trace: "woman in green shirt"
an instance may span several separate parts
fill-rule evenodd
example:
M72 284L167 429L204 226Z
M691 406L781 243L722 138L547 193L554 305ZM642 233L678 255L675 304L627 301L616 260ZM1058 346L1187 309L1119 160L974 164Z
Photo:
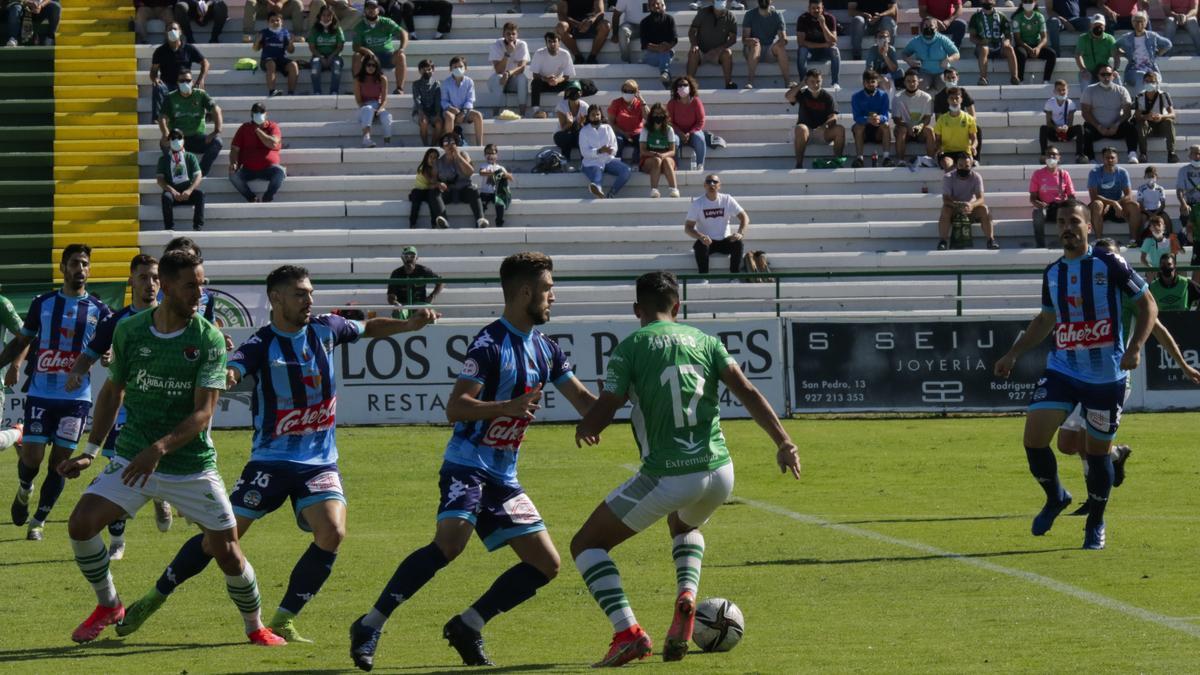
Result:
M651 191L649 196L656 199L660 194L657 188L661 176L666 178L669 189L669 196L675 198L680 196L676 181L674 156L678 139L670 123L666 107L661 103L655 103L650 109L647 120L640 134L640 170L650 174Z
M321 83L322 70L330 73L330 93L337 94L340 89L340 79L343 61L340 55L344 45L344 34L331 7L327 5L321 9L317 20L313 25L308 42L312 55L310 63L312 92L318 95L322 94Z

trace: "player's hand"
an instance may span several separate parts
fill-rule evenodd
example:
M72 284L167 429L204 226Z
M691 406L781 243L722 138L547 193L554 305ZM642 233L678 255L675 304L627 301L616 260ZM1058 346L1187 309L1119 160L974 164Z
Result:
M1185 376L1194 384L1200 384L1200 370L1198 370L1185 363L1180 364Z
M540 382L536 387L522 395L509 401L505 407L505 411L509 417L530 421L534 420L536 411L541 408L539 403L542 396L542 385Z
M1015 365L1016 357L1010 353L1007 353L997 361L994 366L994 375L1005 380L1009 378Z
M88 468L93 462L92 458L85 454L81 454L63 461L58 464L56 468L57 473L65 478L72 479L79 477L82 471Z
M66 386L67 391L74 391L80 388L82 381L82 375L72 373L68 375Z
M111 348L101 355L100 363L103 367L107 368L112 362L113 358L113 354Z
M149 478L155 471L160 460L166 453L156 444L142 450L126 467L122 473L122 482L131 487L144 487Z
M1136 349L1130 349L1125 351L1120 364L1121 370L1130 371L1136 370L1140 362L1140 350Z
M225 347L227 352L231 352L235 349L235 345L233 340L231 336L225 334L223 336L225 343Z
M594 446L599 444L600 440L600 434L589 434L584 432L581 428L577 426L575 437L575 440L577 447L583 447L583 445Z
M11 366L5 374L4 379L4 386L10 388L15 388L19 380L20 369L17 364L11 364Z
M801 474L801 466L797 448L794 443L789 440L780 445L777 452L777 461L782 473L787 473L790 471L794 478L798 480Z
M408 319L409 324L411 331L417 331L430 324L435 323L437 319L441 318L442 314L431 309L425 308L412 310Z

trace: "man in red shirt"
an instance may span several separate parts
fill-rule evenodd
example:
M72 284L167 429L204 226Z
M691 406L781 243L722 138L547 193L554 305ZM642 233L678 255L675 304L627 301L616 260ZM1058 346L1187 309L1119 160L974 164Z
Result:
M251 107L252 121L241 124L233 139L229 160L230 179L237 191L249 202L271 202L286 178L286 172L280 164L279 150L282 146L281 130L277 124L267 119L267 109L261 101ZM260 198L247 187L250 180L263 180L268 182L267 190Z

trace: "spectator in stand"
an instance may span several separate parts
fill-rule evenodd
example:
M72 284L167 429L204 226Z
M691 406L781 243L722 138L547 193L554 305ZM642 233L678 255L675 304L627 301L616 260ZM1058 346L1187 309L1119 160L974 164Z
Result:
M897 29L898 13L898 3L894 0L851 0L848 5L852 53L853 60L859 60L863 57L862 44L864 35L876 35L885 31L890 35L894 35Z
M150 20L158 19L165 24L175 23L180 25L189 22L187 0L134 0L135 11L134 22L135 40L140 44L149 44L147 25ZM9 46L15 46L17 38L20 33L21 12L26 11L25 3L13 1L8 5ZM36 14L40 16L45 14L47 19L53 19L51 24L52 34L56 34L58 21L61 14L61 6L56 0L45 4L43 9Z
M1101 139L1124 139L1130 163L1137 163L1137 132L1131 120L1133 107L1133 101L1127 89L1115 81L1115 70L1110 66L1102 64L1097 71L1098 82L1085 88L1081 100L1082 112L1085 123L1085 136L1084 147L1089 158L1093 156L1094 144Z
M1020 84L1017 74L1017 59L1011 40L1012 32L1008 19L995 9L994 0L983 0L981 11L974 13L969 23L971 37L974 44L979 68L979 76L978 85L988 85L988 68L989 58L998 53L1007 61L1010 74L1010 84Z
M787 38L785 24L781 13L773 7L772 0L758 0L758 9L746 11L743 18L742 33L743 50L748 72L746 88L753 89L757 66L760 59L767 62L774 61L779 65L783 81L789 87L795 84L790 78L787 51Z
M316 27L320 14L327 8L332 12L341 26L346 30L353 30L361 20L362 14L347 0L312 0L308 12L311 24L310 29Z
M412 115L417 123L422 144L428 146L433 145L443 132L443 112L441 104L441 84L433 78L435 67L432 61L424 58L418 65L419 77L412 87L413 100Z
M522 116L526 115L529 96L529 80L525 72L530 61L530 56L527 43L519 39L517 24L507 21L502 28L502 36L493 42L489 50L489 59L493 68L488 85L490 92L499 94L508 93L515 93L519 102L519 111Z
M597 64L597 57L610 33L611 28L604 16L605 8L604 0L558 0L556 33L575 62ZM577 44L577 38L592 38L592 45L589 55L584 59Z
M194 86L200 89L205 89L205 81L210 65L208 61L200 51L189 42L184 42L179 23L172 21L166 25L165 42L153 51L149 75L152 87L151 96L151 118L157 121L163 103L170 92L177 90L180 71L191 71L196 63L200 65L200 71Z
M5 9L9 39L7 43L8 48L20 45L34 45L40 43L44 46L53 46L61 17L61 4L56 0L9 0ZM45 36L39 39L35 27L46 23ZM18 372L15 368L11 372Z
M494 206L496 214L495 223L496 227L503 227L505 210L511 202L511 184L515 181L515 177L503 166L499 164L499 154L497 146L489 143L484 149L486 164L479 169L479 173L484 180L480 187L481 203L485 214L489 204Z
M1029 186L1029 199L1033 207L1032 220L1035 243L1038 248L1046 248L1045 228L1047 223L1057 223L1057 212L1060 204L1076 196L1070 173L1060 166L1061 154L1057 147L1048 146L1043 153L1045 166L1037 170L1032 174Z
M617 0L612 9L610 25L613 29L611 40L618 45L621 60L626 63L632 63L632 41L640 38L641 21L648 15L646 0Z
M727 0L714 0L714 4L698 10L690 26L688 35L690 44L687 66L687 76L694 78L701 63L717 63L721 66L726 89L737 89L732 79L732 46L737 42L737 22L727 8Z
M670 122L679 139L678 151L680 159L683 146L691 147L694 153L693 170L703 171L707 152L707 141L704 129L706 118L704 106L698 97L698 85L691 76L680 76L675 79L667 106Z
M330 77L330 94L340 94L340 79L344 61L340 55L345 43L344 33L333 10L327 6L322 8L309 34L308 45L311 53L310 66L311 85L313 94L322 95L321 76L323 71L328 72Z
M918 0L918 12L921 19L922 38L926 35L925 29L928 25L933 31L947 36L956 48L960 47L968 29L967 21L963 17L963 11L964 3L960 0ZM942 66L931 73L940 73Z
M1042 84L1051 82L1057 58L1057 51L1048 46L1048 34L1046 17L1037 9L1036 0L1022 0L1021 10L1012 16L1013 37L1013 45L1018 67L1017 78L1023 82L1025 77L1026 64L1029 59L1041 59L1044 63Z
M401 257L402 265L391 272L389 279L398 283L389 283L387 290L387 303L396 308L393 313L394 318L406 319L408 310L399 309L402 305L409 307L431 305L444 288L439 276L427 266L418 263L418 252L416 247L410 245L403 248ZM438 279L431 294L426 283L402 283L410 279Z
M674 56L674 49L678 42L677 30L673 17L665 11L665 0L649 0L649 12L640 24L640 41L642 53L642 63L654 66L659 73L660 79L664 86L670 86L670 64Z
M251 109L251 121L241 124L234 137L229 158L230 179L236 190L249 202L271 202L286 178L286 170L281 166L279 152L283 145L280 127L274 122L267 119L267 110L264 103L256 102ZM260 196L254 195L247 183L252 180L268 181L267 190Z
M947 89L948 112L938 115L933 129L936 140L937 158L943 171L951 171L957 164L959 159L965 157L971 158L973 149L977 142L978 131L976 119L962 108L962 91L957 87Z
M448 0L389 0L386 13L388 17L402 26L412 40L418 39L413 18L415 16L437 16L438 20L433 37L436 41L443 39L451 32L452 24L453 4ZM466 0L458 0L459 4Z
M1174 43L1177 32L1180 27L1185 28L1192 40L1196 54L1200 56L1200 26L1197 19L1199 0L1160 0L1164 21L1163 35L1170 41Z
M562 153L565 159L569 161L572 149L579 149L579 133L586 120L587 112L591 104L582 98L582 92L579 82L571 80L555 110L560 129L553 136L554 143Z
M833 143L833 156L838 157L842 156L846 139L845 127L837 123L838 107L831 94L822 88L822 74L817 69L810 69L805 76L804 87L794 86L785 95L787 102L798 106L798 117L794 132L795 168L802 169L807 146L814 133L820 131L820 142L826 145Z
M1166 224L1161 216L1154 215L1149 218L1147 229L1140 246L1140 261L1143 266L1157 269L1161 263L1161 259L1172 255L1174 242L1169 238Z
M1076 163L1085 163L1087 158L1084 146L1086 135L1082 126L1076 123L1076 114L1080 109L1069 96L1069 86L1066 80L1058 79L1054 85L1054 94L1048 98L1043 107L1046 122L1040 127L1039 142L1041 155L1044 160L1050 142L1065 142L1071 140L1075 141Z
M537 113L540 106L541 94L545 92L563 92L576 76L573 59L568 51L561 48L559 36L551 31L544 34L545 46L533 54L529 69L532 74L531 93L531 104Z
M1193 280L1180 278L1177 273L1175 255L1168 255L1160 258L1157 277L1149 282L1149 290L1156 300L1160 312L1184 311L1195 310L1200 302L1200 284Z
M475 171L474 166L468 154L457 145L457 136L447 131L440 140L443 152L437 163L437 176L439 181L447 186L442 192L442 198L445 203L465 203L470 207L477 228L487 228L489 223L482 215L482 207L478 190L470 180Z
M875 44L868 48L864 64L864 70L873 70L881 76L881 88L890 93L892 90L903 87L903 83L906 71L902 66L896 50L892 42L892 35L889 31L881 30L876 33ZM915 69L911 71L919 77L919 73Z
M807 72L810 59L816 62L830 61L831 87L834 92L840 91L840 51L837 45L837 22L833 15L825 12L822 0L808 0L808 12L801 14L797 21L796 32L798 45L797 54L797 62L798 72Z
M1127 171L1118 165L1118 156L1115 148L1107 147L1102 150L1102 164L1093 168L1089 173L1088 182L1092 228L1097 237L1102 236L1105 219L1128 223L1130 232L1129 247L1134 249L1139 245L1140 227L1140 207L1133 196L1130 177Z
M1142 92L1137 95L1134 107L1134 120L1137 132L1139 160L1143 162L1148 161L1147 139L1157 136L1164 138L1168 163L1177 163L1179 158L1175 151L1176 132L1175 127L1176 114L1170 94L1161 90L1158 73L1151 70L1144 73Z
M221 35L228 19L228 7L223 0L187 0L189 21L182 24L184 35L190 43L194 41L191 22L203 27L211 25L209 43L219 43Z
M1107 30L1111 33L1117 30L1128 30L1133 28L1133 17L1139 10L1144 11L1148 9L1148 0L1097 0L1096 6L1105 17L1107 22Z
M383 128L385 145L391 143L393 116L385 107L387 99L388 79L382 72L378 60L372 55L365 58L361 68L354 80L354 94L358 111L358 119L362 132L362 147L367 148L377 147L371 136L371 127L377 119Z
M1176 186L1176 195L1180 208L1181 231L1186 231L1193 242L1197 241L1197 232L1200 232L1200 145L1191 145L1188 151L1189 163L1181 166L1177 175ZM1200 252L1194 250L1193 265L1200 265Z
M430 148L425 151L423 158L416 171L413 188L409 194L410 207L409 222L410 229L416 228L421 203L428 203L430 213L431 229L447 229L448 225L445 216L445 207L441 196L449 187L438 179L438 162L440 154L437 148Z
M958 157L954 170L947 172L943 179L942 205L938 223L939 239L936 249L940 251L947 250L952 222L956 216L967 216L971 221L980 223L982 231L987 240L986 246L990 250L1000 249L994 235L994 229L989 209L985 202L984 182L981 175L972 169L972 161L969 156L963 155Z
M363 20L359 25L352 45L355 53L352 65L352 73L356 76L361 67L364 56L369 53L378 59L381 69L394 68L396 86L392 93L398 95L404 93L407 62L405 52L409 40L407 32L389 18L380 16L380 8L377 0L366 0L364 5Z
M976 138L973 150L974 165L981 163L983 129L978 127L978 118L974 100L966 88L960 84L959 74L955 68L949 68L941 75L941 79L947 86L933 96L933 107L934 119L949 112L948 90L956 86L959 90L962 98L961 109L976 119Z
M642 172L649 174L651 187L650 198L660 198L658 187L660 176L666 178L670 197L675 198L680 197L675 174L675 154L678 143L678 138L670 124L666 106L661 103L655 103L650 109L648 120L640 134L640 160L639 167Z
M616 155L618 159L623 158L625 147L633 147L632 164L637 165L640 159L640 137L649 108L640 94L638 84L633 78L621 83L621 97L611 100L607 112L607 116L615 131L618 143Z
M1166 192L1163 186L1159 184L1157 170L1152 166L1148 166L1144 173L1145 182L1135 191L1135 198L1140 208L1141 222L1147 223L1152 215L1162 218L1168 233L1174 232L1172 221L1166 210ZM1181 242L1187 242L1186 234L1181 234Z
M443 81L441 89L441 104L443 111L443 129L457 133L463 124L469 124L473 126L476 146L484 146L484 121L481 113L475 109L475 93L474 82L467 74L467 62L464 56L453 56L449 62L450 76Z
M1160 73L1156 58L1166 54L1173 46L1169 40L1148 29L1148 17L1145 12L1137 12L1133 18L1133 30L1120 38L1117 42L1118 53L1127 60L1124 77L1125 85L1131 87L1138 85L1141 76L1148 72Z
M936 91L948 86L943 80L943 73L951 68L951 64L960 58L958 47L946 36L936 31L937 20L931 17L922 20L921 34L912 38L905 46L901 55L910 67L920 71L922 82L921 89Z
M268 98L282 93L276 88L277 73L281 71L285 73L287 78L288 95L294 95L298 79L299 71L298 64L286 55L294 53L295 47L291 34L283 26L283 16L273 10L268 17L268 27L263 29L253 45L254 51L261 51L260 66L265 74Z
M864 146L866 142L877 143L883 148L883 166L888 167L895 166L890 152L892 145L890 126L891 107L889 96L878 87L879 75L873 71L865 71L862 77L863 89L853 95L851 101L854 124L852 128L856 151L856 157L852 165L856 169L864 166Z
M735 274L739 272L743 255L744 235L750 223L748 214L732 196L719 192L720 180L716 174L708 174L705 179L705 193L693 199L686 217L684 228L686 234L696 240L693 249L699 274L707 274L709 270L709 259L714 252L729 255L729 272ZM732 227L731 219L736 216L739 222L736 232Z
M1110 65L1115 69L1119 66L1120 54L1114 37L1105 31L1106 21L1103 15L1097 14L1092 18L1090 30L1080 36L1075 51L1075 60L1079 73L1080 84L1086 86L1098 80L1096 73L1101 66Z
M617 139L612 127L605 121L602 107L598 104L589 106L586 117L586 123L579 132L579 147L582 158L581 170L588 180L590 193L597 198L615 198L631 176L631 170L617 155ZM602 182L604 173L616 176L614 182L607 196L603 190Z
M910 141L924 144L924 154L913 159L910 166L933 167L937 165L934 159L937 140L933 131L932 118L932 97L926 92L919 90L920 76L914 71L909 71L905 76L903 89L892 97L892 118L895 125L895 142L897 156L901 162L907 162L907 145Z
M180 71L178 78L178 89L166 95L158 122L161 135L160 144L164 151L169 147L169 134L171 129L179 129L185 134L185 148L199 156L201 171L208 175L223 146L220 135L223 124L222 111L203 89L195 88L191 71ZM206 117L211 113L213 121L213 131L206 134Z
M169 150L158 159L156 182L162 191L161 204L165 230L174 230L173 210L175 206L190 205L194 207L193 218L193 230L200 231L204 225L204 193L199 188L203 177L197 157L184 149L184 133L178 129L170 131Z
M252 42L257 34L256 27L256 20L266 19L271 12L278 12L290 21L292 32L298 35L304 35L305 28L304 9L301 0L244 0L242 33L244 42L248 43Z
M1050 46L1057 54L1062 55L1061 40L1062 31L1078 32L1081 36L1087 34L1091 26L1091 19L1083 13L1087 6L1079 0L1047 0L1047 29Z

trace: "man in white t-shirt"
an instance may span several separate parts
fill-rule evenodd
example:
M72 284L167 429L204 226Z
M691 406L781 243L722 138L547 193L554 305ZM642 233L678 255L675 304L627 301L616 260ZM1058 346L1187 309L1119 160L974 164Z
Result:
M1054 94L1048 98L1043 107L1046 122L1040 127L1039 142L1041 156L1044 162L1049 145L1075 140L1077 163L1087 163L1084 144L1085 138L1083 126L1077 123L1077 115L1080 111L1079 106L1069 97L1069 84L1065 79L1059 79L1054 84Z
M693 199L684 224L685 233L696 241L693 248L699 273L706 274L709 270L709 258L714 252L730 255L729 273L739 273L743 254L743 236L749 225L749 216L732 196L719 192L720 180L716 174L708 174L705 179L705 194ZM736 232L730 222L735 215L739 222Z
M624 63L632 63L631 43L633 39L640 39L640 24L648 13L647 0L618 0L612 12L611 25L616 28L613 33L612 41L618 43L621 58Z
M525 72L530 60L527 43L518 38L518 26L512 22L506 22L502 29L502 36L493 43L489 50L489 59L493 66L494 71L489 80L489 90L494 93L516 93L519 103L519 108L522 115L526 114L529 89L529 82Z
M552 31L545 33L544 39L546 46L536 51L531 60L528 70L531 74L531 105L536 108L540 106L540 97L543 92L561 92L576 75L572 57L568 51L561 48L559 36Z

